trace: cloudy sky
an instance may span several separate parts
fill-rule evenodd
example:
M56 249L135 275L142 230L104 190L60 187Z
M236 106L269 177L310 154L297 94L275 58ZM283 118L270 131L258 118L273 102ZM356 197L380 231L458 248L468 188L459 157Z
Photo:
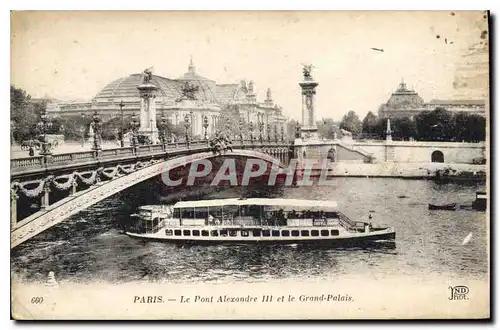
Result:
M320 84L317 90L317 118L328 117L339 119L349 110L355 110L362 119L368 111L376 111L381 103L386 101L402 78L426 100L454 98L478 98L487 95L487 67L483 64L482 83L460 89L452 83L463 76L476 59L466 55L470 47L484 40L480 38L481 31L488 27L483 12L442 12L167 12L15 12L11 18L11 83L26 90L34 97L48 96L63 100L89 100L109 82L132 73L137 73L153 65L155 74L175 79L186 71L191 55L199 73L220 83L234 83L246 78L253 80L260 99L264 100L266 88L271 87L275 101L283 106L286 115L298 119L301 111L299 82L301 78L302 63L314 64L313 76ZM385 50L375 52L372 47ZM477 69L468 71L476 75ZM487 54L482 61L487 64Z

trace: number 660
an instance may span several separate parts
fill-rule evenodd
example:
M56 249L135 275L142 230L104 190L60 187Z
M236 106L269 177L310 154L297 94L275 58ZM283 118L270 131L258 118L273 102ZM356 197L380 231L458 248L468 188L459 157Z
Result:
M31 299L31 303L34 304L39 304L43 303L43 297L32 297Z

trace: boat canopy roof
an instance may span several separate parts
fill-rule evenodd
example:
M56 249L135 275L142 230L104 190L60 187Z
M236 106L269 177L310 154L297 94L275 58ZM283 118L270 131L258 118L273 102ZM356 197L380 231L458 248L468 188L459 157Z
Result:
M174 208L210 207L233 206L255 205L266 206L275 206L295 208L313 208L326 209L337 208L337 204L335 201L313 200L291 199L283 199L279 198L275 199L257 198L241 199L233 198L231 199L217 199L209 200L187 201L182 201L175 204Z

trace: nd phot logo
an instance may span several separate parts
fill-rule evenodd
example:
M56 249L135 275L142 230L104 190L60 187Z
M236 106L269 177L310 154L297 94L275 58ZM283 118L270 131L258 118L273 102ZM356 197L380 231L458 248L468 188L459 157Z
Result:
M460 286L449 287L450 293L449 300L466 300L470 299L468 297L469 289L468 287L463 285L458 285Z

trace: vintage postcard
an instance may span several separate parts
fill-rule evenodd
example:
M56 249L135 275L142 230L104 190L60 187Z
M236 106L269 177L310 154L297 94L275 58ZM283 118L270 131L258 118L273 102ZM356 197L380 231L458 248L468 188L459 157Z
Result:
M64 320L355 319L490 319L490 154L489 11L442 11L230 11L226 12L170 11L12 11L11 16L11 84L10 88L11 176L11 316L17 320Z

